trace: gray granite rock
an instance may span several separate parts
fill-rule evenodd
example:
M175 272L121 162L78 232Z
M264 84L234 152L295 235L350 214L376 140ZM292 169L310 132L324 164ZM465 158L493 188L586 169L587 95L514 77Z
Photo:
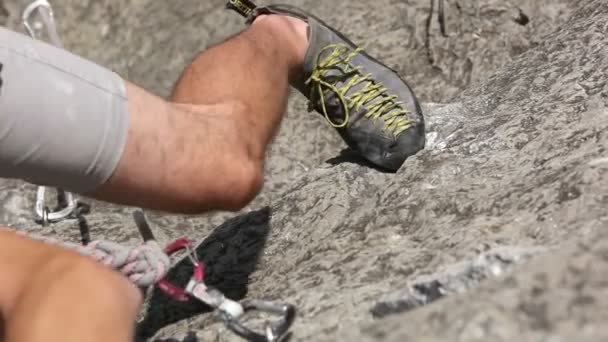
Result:
M606 273L608 269L607 254L608 248L605 219L601 228L592 236L562 244L558 250L536 258L507 275L487 282L478 290L462 295L447 298L407 314L388 318L362 326L355 330L340 330L340 340L347 341L509 341L606 341L608 334L605 324L608 314L608 302L606 298Z
M294 93L286 119L272 149L264 192L241 214L220 213L189 217L148 212L158 238L163 242L185 235L201 241L198 254L209 264L209 282L236 299L251 297L290 301L300 308L292 341L475 341L479 340L598 341L608 338L607 320L608 214L608 84L608 3L603 0L516 0L448 1L448 38L442 37L433 19L427 44L428 0L378 0L371 9L368 1L289 0L327 18L401 73L425 103L429 143L425 150L409 160L397 174L380 173L338 153L344 146L319 117L305 112L305 101ZM160 95L166 96L186 63L198 52L243 28L239 17L223 10L222 1L164 1L64 0L55 4L67 48L92 59ZM471 291L457 291L424 306L376 319L370 311L380 299L425 275L438 274L447 267L507 246L547 249L538 256L510 268L505 274L476 283ZM138 338L162 341L238 341L204 306L174 304L156 292L152 294L138 330ZM34 186L3 180L0 184L0 223L19 229L41 231L32 221ZM138 237L128 209L90 200L94 207L87 217L93 237L103 237L125 243L135 243ZM79 234L74 222L66 222L44 229L42 233L77 240ZM5 24L17 30L21 0L3 1ZM190 267L181 261L169 276L178 283L185 281Z
M371 313L378 319L392 314L406 312L431 303L446 296L464 293L474 290L490 278L501 276L512 271L513 267L546 250L542 248L523 248L508 246L504 246L482 253L474 259L448 265L438 272L430 275L423 275L415 278L402 290L385 295L371 308Z

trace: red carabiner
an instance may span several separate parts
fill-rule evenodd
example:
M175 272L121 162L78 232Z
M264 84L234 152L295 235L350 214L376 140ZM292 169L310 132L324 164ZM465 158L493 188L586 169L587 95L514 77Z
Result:
M192 242L186 238L182 238L168 245L164 250L166 254L170 256L184 250L188 252L188 257L194 265L193 279L198 282L204 282L205 268L203 263L199 261L194 250ZM157 283L158 288L169 297L179 302L187 302L191 300L190 296L184 289L173 284L166 279L163 279Z

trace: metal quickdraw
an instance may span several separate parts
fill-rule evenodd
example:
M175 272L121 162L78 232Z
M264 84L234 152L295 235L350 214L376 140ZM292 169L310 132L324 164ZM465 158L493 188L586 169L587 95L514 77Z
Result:
M59 48L63 46L56 29L52 8L47 0L38 0L33 2L23 11L22 22L29 34L34 39L39 39L35 31L44 27L51 43ZM44 225L61 221L74 216L75 213L78 208L78 203L73 194L65 191L61 189L57 189L57 204L56 209L51 210L46 204L46 196L47 188L43 186L38 186L37 195L35 206L35 211L39 221ZM30 22L36 13L40 16L41 22L36 21Z
M282 341L287 335L296 315L296 310L294 306L289 304L278 304L270 301L252 300L245 300L240 303L225 297L219 290L208 286L204 283L205 269L203 263L199 261L194 252L191 241L182 238L166 247L165 252L170 255L186 249L188 257L194 266L193 275L184 290L163 279L157 286L166 294L177 301L186 302L191 298L195 298L215 309L228 329L246 340L254 342L269 342ZM247 312L254 311L279 316L279 320L267 323L263 332L257 332L244 325L241 320Z
M254 300L245 300L240 303L225 297L221 290L205 285L205 266L197 257L192 242L187 239L179 239L167 246L164 250L167 255L171 256L183 251L187 253L188 258L194 267L192 276L185 288L174 285L168 279L163 279L156 284L158 288L169 297L178 302L187 302L196 299L208 305L214 309L228 329L246 340L254 342L281 342L287 336L296 316L296 307L290 304L278 304L270 301ZM281 317L276 322L267 322L263 332L257 332L243 324L241 320L246 313L255 311ZM135 223L145 241L155 239L142 211L137 210L134 214Z

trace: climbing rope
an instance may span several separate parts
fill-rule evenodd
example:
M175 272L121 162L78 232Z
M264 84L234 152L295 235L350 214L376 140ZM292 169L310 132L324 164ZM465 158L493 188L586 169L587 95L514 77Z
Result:
M156 241L150 240L139 246L133 247L128 247L109 241L94 241L86 245L62 241L52 238L34 235L20 231L17 234L21 235L34 240L64 248L78 253L84 256L93 258L97 262L120 272L131 281L138 286L144 288L155 285L165 277L171 265L171 261L169 257L158 244Z

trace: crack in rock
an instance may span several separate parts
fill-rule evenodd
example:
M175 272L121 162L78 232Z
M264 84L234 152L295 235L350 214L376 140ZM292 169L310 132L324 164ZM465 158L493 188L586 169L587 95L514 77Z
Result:
M375 318L381 318L393 314L405 312L431 303L448 295L463 293L476 288L487 279L501 276L510 271L515 266L547 250L541 247L524 247L504 246L480 254L477 258L448 266L435 274L420 276L413 280L405 289L383 296L370 311Z

